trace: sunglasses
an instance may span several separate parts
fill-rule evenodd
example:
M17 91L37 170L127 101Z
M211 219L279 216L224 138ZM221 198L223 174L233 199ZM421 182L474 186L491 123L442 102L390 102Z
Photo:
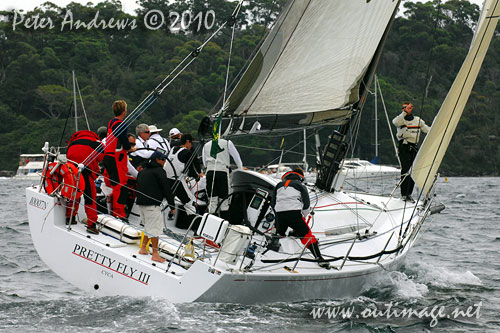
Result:
M130 143L131 146L136 146L136 143Z

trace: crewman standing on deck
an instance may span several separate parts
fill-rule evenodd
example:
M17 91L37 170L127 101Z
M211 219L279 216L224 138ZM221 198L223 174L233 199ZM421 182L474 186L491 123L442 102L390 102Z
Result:
M118 100L113 103L112 108L115 117L111 119L108 124L107 131L106 143L104 151L104 158L103 162L110 179L113 188L112 199L112 215L121 219L126 219L125 206L128 196L128 192L126 188L128 167L127 166L128 159L127 152L134 152L136 147L132 148L127 137L127 126L122 122L127 114L127 103L123 100Z
M203 164L207 169L206 177L207 183L207 187L206 187L209 198L209 204L208 208L210 213L214 213L220 201L227 197L229 193L229 178L230 158L232 157L237 166L238 169L243 169L243 164L240 155L231 140L218 139L217 145L218 144L220 151L216 153L214 158L212 151L213 141L210 141L205 144L203 148L202 155ZM221 205L221 213L227 212L229 209L229 205L228 200L224 200Z
M85 164L81 174L85 183L84 197L85 203L85 212L87 216L87 233L98 234L99 232L96 226L97 219L96 190L95 180L96 180L100 171L98 163L103 160L103 148L100 140L96 133L86 130L82 130L73 134L68 143L67 154L68 161L77 165L83 163ZM79 203L77 201L73 210L75 215L78 210Z
M410 174L410 169L416 156L418 150L417 145L419 141L421 132L428 133L430 129L421 118L412 114L413 106L410 102L404 102L402 105L402 112L392 120L393 124L397 127L397 137L399 144L398 149L398 153L401 165L401 196L403 200L410 202L414 202L413 198L411 197L414 186L414 182Z

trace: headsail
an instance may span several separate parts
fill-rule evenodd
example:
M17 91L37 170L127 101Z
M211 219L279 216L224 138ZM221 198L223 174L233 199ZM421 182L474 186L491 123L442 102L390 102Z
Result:
M327 0L301 0L289 2L274 27L226 102L224 112L226 116L247 117L257 116L260 120L270 119L276 121L275 117L287 115L291 127L307 124L330 123L342 124L351 114L350 106L359 101L360 95L359 89L379 47L400 1L394 0Z
M500 11L500 0L486 0L484 4L483 11L470 49L460 70L437 115L434 120L430 131L427 135L421 147L413 164L411 176L422 190L427 195L453 135L475 82L498 22Z

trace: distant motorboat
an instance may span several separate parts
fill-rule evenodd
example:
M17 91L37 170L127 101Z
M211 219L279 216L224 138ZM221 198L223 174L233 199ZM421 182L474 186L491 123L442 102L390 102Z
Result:
M368 161L357 158L352 158L344 160L343 167L341 173L345 175L346 179L359 179L380 178L387 179L394 178L398 178L402 171L398 168L390 166L374 164Z
M43 165L45 154L21 154L20 159L19 166L16 173L13 178L16 179L23 179L27 180L30 179L35 180L39 180L42 174L43 169Z

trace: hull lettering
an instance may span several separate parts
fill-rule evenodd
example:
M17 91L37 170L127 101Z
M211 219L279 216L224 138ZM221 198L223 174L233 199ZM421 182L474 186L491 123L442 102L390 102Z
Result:
M74 248L72 252L75 255L79 257L87 260L104 267L113 272L119 273L121 275L143 284L148 285L150 274L145 273L128 265L111 258L105 255L98 253L79 244L75 244ZM109 272L105 270L101 270L102 274L108 277L113 278L113 273Z

